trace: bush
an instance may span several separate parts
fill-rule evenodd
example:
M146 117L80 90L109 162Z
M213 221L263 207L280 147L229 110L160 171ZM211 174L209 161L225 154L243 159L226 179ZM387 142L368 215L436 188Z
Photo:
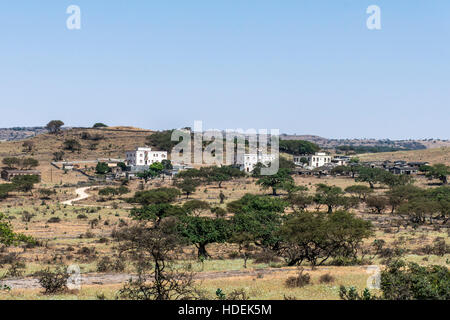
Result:
M297 276L288 277L285 282L286 287L291 288L300 288L305 286L306 285L310 284L310 275L307 273L304 274L304 268L300 268Z
M256 253L253 255L254 263L263 263L267 264L273 262L279 262L280 260L280 258L275 255L275 253L269 250L263 250L263 251Z
M319 283L331 283L335 281L335 278L331 275L327 273L327 274L322 275L319 279Z
M446 300L450 299L450 270L446 267L437 265L424 267L414 263L407 264L403 261L395 261L388 266L381 274L381 289L383 292L383 298L391 300L423 300L427 299L438 300Z
M111 259L110 257L106 256L104 257L98 261L97 266L97 271L100 272L120 272L124 271L125 267L125 263L120 259L119 258Z
M54 294L63 292L67 291L67 282L70 276L67 272L66 268L58 268L52 273L49 268L41 271L37 273L38 280L40 285L45 289L44 294Z
M60 223L61 221L62 220L58 217L54 217L50 218L47 222L50 223Z

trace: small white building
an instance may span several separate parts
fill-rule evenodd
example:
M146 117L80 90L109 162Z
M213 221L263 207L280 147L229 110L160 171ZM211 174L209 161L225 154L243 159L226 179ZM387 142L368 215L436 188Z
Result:
M251 173L254 169L256 165L256 164L260 163L264 165L268 165L268 164L276 159L277 155L275 154L264 154L260 152L253 154L246 154L242 155L241 154L239 158L236 158L236 164L239 165L241 171L245 171L247 173Z
M126 159L127 165L132 166L137 166L150 165L157 162L161 162L168 159L168 153L165 151L152 151L152 149L148 147L139 147L134 150L126 152Z
M332 160L333 163L339 166L347 166L351 159L349 156L335 156Z
M327 164L331 163L332 159L333 158L325 153L318 152L320 153L316 153L313 155L309 155L308 158L309 163L309 167L314 168L322 167L323 166Z

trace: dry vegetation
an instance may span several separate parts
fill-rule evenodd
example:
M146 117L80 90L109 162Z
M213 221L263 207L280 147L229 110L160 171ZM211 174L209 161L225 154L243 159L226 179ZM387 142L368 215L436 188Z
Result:
M38 169L42 171L42 182L37 188L53 186L57 192L48 199L43 201L36 191L32 196L14 192L11 197L0 202L0 211L10 218L14 231L32 236L41 242L37 247L15 247L3 249L2 256L18 253L25 266L18 280L7 280L16 287L9 291L0 291L0 299L47 299L40 288L30 281L37 271L60 264L76 264L80 266L84 281L81 291L53 295L51 299L113 299L122 285L134 271L134 267L130 262L126 262L122 271L97 272L99 261L104 257L115 258L117 245L110 235L118 228L134 224L129 215L130 204L125 203L121 197L104 200L98 194L98 186L89 190L91 197L72 206L60 204L66 200L75 198L75 186L64 185L88 180L78 172L65 173L51 166L53 152L60 150L64 141L69 138L76 138L82 145L81 152L66 152L66 160L109 158L123 158L125 150L143 145L150 131L122 127L103 129L74 129L58 135L43 134L31 139L36 144L32 153L22 152L22 141L0 143L0 158L15 156L31 156L41 161ZM195 246L187 246L183 250L179 264L187 263L195 273L196 282L205 292L206 297L213 298L218 287L227 293L243 288L251 299L339 299L339 285L354 286L361 290L366 286L367 275L365 266L340 266L326 265L311 270L310 266L304 265L311 278L310 284L303 287L287 288L283 285L287 279L298 273L296 267L287 267L282 260L258 262L251 258L245 270L243 259L239 257L237 244L212 244L207 247L212 259L198 262ZM369 248L375 239L383 239L389 247L400 247L408 249L405 259L426 265L431 264L449 265L450 255L422 254L419 249L439 238L449 239L448 229L423 226L414 229L410 227L397 229L389 226L392 218L389 214L373 215L363 205L354 213L374 222L377 229L376 234L364 242L364 247ZM215 184L203 185L189 198L207 201L212 205L225 207L226 203L239 199L247 193L258 194L267 194L268 190L262 191L253 178L241 178L224 184L221 190ZM440 148L427 150L361 155L362 160L393 160L428 161L432 163L450 163L450 148ZM319 182L344 188L356 184L353 179L338 177L305 177L295 176L296 185L308 187L310 194L315 193L315 187ZM80 138L83 132L102 135L95 150L89 150L87 141ZM150 189L171 185L171 181L152 180L143 188ZM141 188L139 181L132 181L129 186L131 193L122 197L128 197ZM428 180L419 176L416 185L428 187ZM0 263L0 276L7 273L10 265ZM219 205L219 192L226 196L225 204ZM382 258L372 258L372 264L384 263ZM187 200L181 197L177 203L182 204ZM386 191L378 186L376 193Z

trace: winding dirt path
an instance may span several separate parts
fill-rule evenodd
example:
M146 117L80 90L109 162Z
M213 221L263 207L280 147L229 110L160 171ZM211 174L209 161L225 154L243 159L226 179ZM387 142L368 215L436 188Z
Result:
M73 202L75 202L83 200L88 198L92 195L89 195L86 191L90 189L92 187L83 187L75 190L76 194L77 194L77 198L76 198L62 202L63 205L68 205L73 206Z

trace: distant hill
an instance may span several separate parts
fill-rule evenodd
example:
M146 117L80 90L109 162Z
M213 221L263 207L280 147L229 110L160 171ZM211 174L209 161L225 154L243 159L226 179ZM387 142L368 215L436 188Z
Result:
M315 143L324 149L334 149L337 147L345 146L354 147L378 147L387 149L410 150L417 150L433 148L450 147L450 141L448 140L433 139L421 140L401 140L379 139L330 139L313 135L291 135L283 134L279 137L283 140L303 140Z
M16 127L14 128L0 128L0 141L10 141L23 140L28 138L33 137L39 134L45 133L48 131L43 127Z
M424 150L404 151L393 152L379 153L363 154L357 156L363 161L383 161L388 160L392 161L397 160L402 160L410 162L430 162L431 164L442 163L450 165L450 147L441 147L439 148L432 148Z

